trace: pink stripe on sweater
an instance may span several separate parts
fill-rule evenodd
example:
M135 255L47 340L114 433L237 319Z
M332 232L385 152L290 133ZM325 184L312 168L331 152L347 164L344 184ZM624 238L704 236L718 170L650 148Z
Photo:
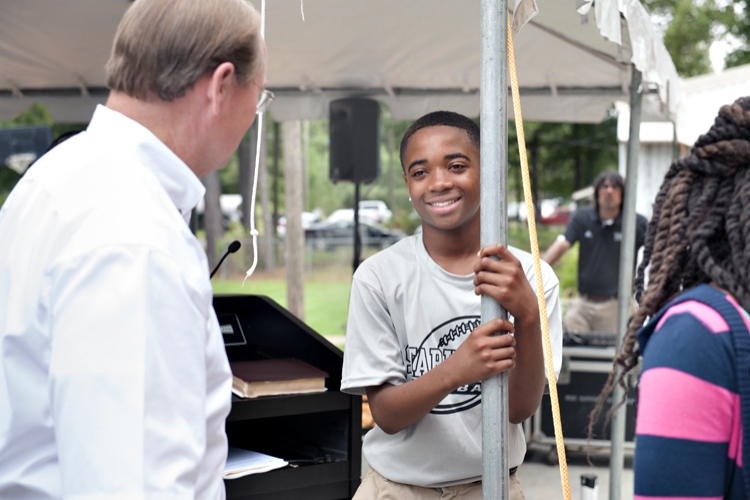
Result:
M728 331L729 329L728 325L722 316L712 308L700 302L693 300L689 300L676 305L669 308L657 324L656 331L658 331L666 320L671 316L684 313L690 313L703 324L713 333L718 333Z
M741 410L739 394L735 398L734 405L733 422L728 451L728 457L736 462L739 467L742 467L742 442L743 438Z
M683 496L677 497L670 496L670 497L635 495L633 500L722 500L723 497L720 496L716 497L687 497Z
M748 318L748 314L736 301L733 297L729 295L725 295L726 299L735 307L742 318L745 324L746 328L750 331L750 318Z
M637 434L707 442L728 442L732 431L734 407L739 401L738 396L732 392L689 374L670 368L654 368L644 372L641 378L639 392L639 404L636 428Z

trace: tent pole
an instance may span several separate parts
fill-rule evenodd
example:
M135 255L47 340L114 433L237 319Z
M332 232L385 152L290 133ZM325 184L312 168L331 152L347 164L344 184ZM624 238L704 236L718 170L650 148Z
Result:
M619 268L618 301L618 327L616 343L616 349L619 353L625 335L631 306L633 277L635 260L636 218L635 208L637 184L638 160L640 145L640 133L642 94L640 89L642 74L632 65L632 75L630 89L630 117L629 136L626 163L626 174L622 221L622 238ZM612 416L611 429L610 480L609 496L610 500L621 500L621 479L624 462L624 445L627 403L618 409ZM613 392L613 403L620 401L624 395L624 391L620 386L616 386Z
M482 0L481 33L480 127L482 140L480 153L481 205L481 246L497 243L507 244L507 5L507 0ZM484 500L508 500L509 469L507 448L508 438L508 390L507 371L482 381L482 394L483 496ZM481 296L482 323L498 317L507 318L507 312L489 296Z

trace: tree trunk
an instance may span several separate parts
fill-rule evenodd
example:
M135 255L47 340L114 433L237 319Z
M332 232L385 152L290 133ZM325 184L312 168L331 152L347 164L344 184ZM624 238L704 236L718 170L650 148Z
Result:
M303 184L304 186L301 143L301 125L300 121L283 122L283 133L284 157L286 224L285 246L287 287L287 308L299 318L304 320L304 231L301 224Z
M539 184L538 169L538 157L539 143L538 132L533 135L530 145L531 147L531 155L530 181L535 214L537 221L541 213L541 201L539 198L539 192L538 188Z
M218 261L216 253L218 241L222 238L224 232L220 202L221 188L219 174L218 170L204 176L202 180L206 190L205 198L204 223L206 235L206 251L210 270L214 267Z
M394 143L395 143L393 126L389 126L387 129L387 147L389 164L390 180L390 209L395 216L396 210L396 170L396 166L394 160Z
M302 210L305 211L308 209L309 195L309 186L308 182L309 178L309 154L310 132L310 122L306 120L302 122L302 135L301 140L302 156L301 154L302 162L302 176L303 182L302 205Z
M577 124L572 124L574 144L574 180L573 191L577 191L581 189L582 181L582 173L581 142L581 127Z
M279 122L274 122L274 140L272 185L273 203L273 221L274 233L276 230L276 226L279 219L279 159L280 153L279 149L280 141L280 126Z
M248 231L251 227L252 189L254 178L255 157L257 140L257 129L258 123L257 119L250 129L248 135L242 140L238 149L239 177L240 177L239 186L240 193L242 197L242 221L244 226Z
M267 134L264 132L261 137L261 146L259 168L259 186L263 224L262 252L264 265L264 269L269 272L274 271L276 266L275 243L275 225L269 202L269 189L267 165Z

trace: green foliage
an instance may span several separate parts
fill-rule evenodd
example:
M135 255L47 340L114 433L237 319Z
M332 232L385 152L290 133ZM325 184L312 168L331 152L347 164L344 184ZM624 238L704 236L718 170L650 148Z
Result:
M561 293L568 288L573 291L577 290L578 245L574 245L570 250L563 255L553 267L554 270L560 282L560 289ZM511 221L508 226L508 244L531 253L528 227L527 222L523 222ZM537 226L537 236L540 255L543 255L547 248L549 248L558 236L564 232L564 226L546 226L541 224Z
M228 164L224 168L219 171L219 175L221 187L221 192L224 194L240 194L240 176L238 155L236 151L231 157Z
M35 103L26 111L19 115L10 122L2 122L2 125L7 126L43 125L53 125L53 119L44 105L40 103Z
M61 134L70 130L77 130L85 127L85 125L73 124L55 125L51 116L45 106L39 103L35 103L26 111L22 113L12 120L7 122L0 122L0 128L10 128L34 125L52 125L53 137L57 137ZM20 177L16 172L0 164L0 207L4 203L12 189L14 188Z
M679 75L683 77L694 76L711 72L709 50L712 43L730 33L741 38L743 24L741 20L743 16L735 6L743 2L745 3L744 18L747 23L747 0L718 2L711 0L644 0L643 4L652 15L652 19L662 26L664 43L672 58ZM740 54L747 53L750 30L745 32L744 46L727 56L727 60L741 60Z
M617 121L614 115L610 114L600 124L580 124L524 122L524 130L532 187L532 193L537 195L537 202L541 199L558 197L569 198L574 191L590 185L597 174L604 170L617 170L618 155L616 129ZM516 130L514 122L510 122L508 128L509 137L508 142L509 157L508 188L509 199L513 201L524 201ZM536 177L534 173L534 164L536 158Z
M525 251L531 252L531 247L527 222L509 221L508 228L508 244ZM545 251L564 230L564 226L546 226L539 223L536 228L537 232L538 245L541 253Z
M570 250L563 255L553 267L553 269L559 280L561 295L564 291L566 294L577 290L578 255L579 251L579 245L574 245Z
M725 63L726 67L733 67L745 64L750 64L750 0L735 0L734 4L736 15L734 21L729 27L729 32L740 44L735 50L727 54L725 58Z
M10 192L16 184L20 177L15 171L9 168L3 167L5 166L0 166L0 208L7 198Z

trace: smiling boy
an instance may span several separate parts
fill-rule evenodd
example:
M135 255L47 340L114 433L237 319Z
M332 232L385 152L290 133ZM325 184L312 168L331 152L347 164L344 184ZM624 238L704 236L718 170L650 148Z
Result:
M523 459L526 447L520 424L534 413L540 403L545 381L539 313L533 282L532 258L528 253L497 244L480 248L479 127L471 119L455 113L442 111L425 115L410 126L401 142L401 161L411 201L422 220L422 232L406 239L366 260L353 276L341 390L356 394L367 394L376 426L364 439L363 449L370 468L354 499L361 500L384 498L439 498L446 493L462 498L482 498L481 380L503 371L509 371L509 451L511 499L524 499L515 470ZM556 372L561 364L561 327L557 277L543 262L542 274ZM509 312L509 320L497 319L481 324L480 295L489 295ZM499 331L510 331L515 335L493 335Z

